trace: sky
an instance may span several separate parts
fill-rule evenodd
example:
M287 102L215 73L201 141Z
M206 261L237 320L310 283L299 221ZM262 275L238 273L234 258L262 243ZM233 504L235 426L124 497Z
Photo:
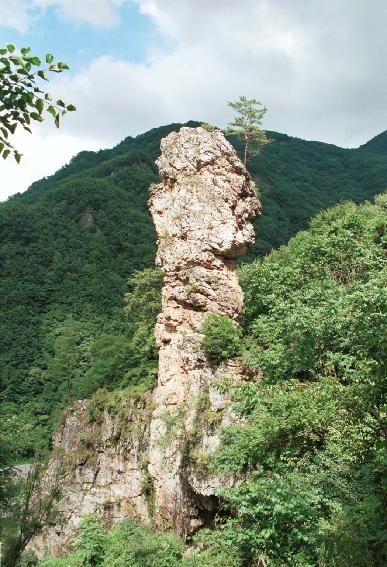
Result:
M77 111L64 117L60 129L56 129L50 119L33 127L33 135L17 131L12 142L24 155L19 166L11 157L0 163L0 200L26 189L34 181L55 172L80 151L112 147L129 135L133 136L163 124L193 120L204 121L223 127L232 119L232 111L226 104L242 95L260 100L268 109L262 127L306 139L323 141L345 147L357 147L387 128L387 0L30 0L0 0L0 47L12 42L19 48L29 46L34 55L43 56L50 51L56 59L67 63L71 68L44 85L51 94L77 106Z

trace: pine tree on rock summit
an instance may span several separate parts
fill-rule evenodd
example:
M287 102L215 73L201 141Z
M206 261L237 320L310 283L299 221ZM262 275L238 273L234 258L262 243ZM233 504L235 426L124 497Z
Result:
M264 116L268 109L255 99L248 99L244 96L240 96L238 100L228 102L228 105L235 110L237 114L233 121L229 123L226 133L228 135L233 135L238 137L244 141L244 162L246 166L248 156L257 155L263 146L269 143L269 139L267 138L265 133L260 127Z

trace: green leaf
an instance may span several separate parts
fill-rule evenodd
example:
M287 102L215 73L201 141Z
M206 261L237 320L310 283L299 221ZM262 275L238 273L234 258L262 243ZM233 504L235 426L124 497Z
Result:
M72 104L68 104L70 105L66 105L68 106L66 107L68 111L73 112L71 111L76 111L76 107Z
M59 124L60 118L59 112L57 115L56 113L55 120L55 125L58 129L59 128Z
M47 53L45 59L46 59L46 63L51 64L53 62L54 58L52 54L51 53Z
M17 65L21 65L23 64L21 59L17 56L10 56L10 60L15 64Z
M6 124L6 126L11 133L14 134L17 126L17 124Z
M65 108L66 105L65 104L60 98L58 101L57 99L57 105L61 107Z
M44 80L48 81L49 80L46 72L42 70L39 70L37 74L38 76Z
M3 151L2 154L3 159L6 159L10 153L10 151L11 150L7 149Z
M37 57L31 57L30 59L29 57L29 62L36 66L40 66L41 64L41 60Z
M17 163L21 163L20 162L22 156L19 152L15 151L14 154L15 159Z
M30 115L30 117L34 120L41 122L44 120L42 116L39 116L41 115L35 112L31 112Z
M15 50L15 46L12 44L8 44L7 46L8 52L13 53Z
M21 49L21 51L22 55L26 55L30 52L30 48L29 47L25 47Z
M35 106L41 116L44 106L44 104L42 99L37 99L35 105Z
M47 108L47 112L49 112L55 119L56 115L56 111L55 108L51 105Z

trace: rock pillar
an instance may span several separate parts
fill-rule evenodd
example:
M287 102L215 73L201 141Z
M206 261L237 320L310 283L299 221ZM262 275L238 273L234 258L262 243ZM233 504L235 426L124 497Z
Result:
M150 428L149 472L154 481L154 514L156 525L161 528L171 528L184 537L209 521L216 505L215 492L218 479L201 479L190 463L187 446L198 433L195 429L200 421L198 414L203 408L200 400L204 393L208 394L212 411L219 409L219 397L211 387L216 381L216 377L202 350L201 326L209 313L227 315L237 324L243 305L243 295L237 280L236 259L247 252L254 239L253 220L259 212L259 205L247 170L221 132L183 127L180 131L171 133L161 143L161 155L157 161L162 182L152 189L149 205L158 237L157 263L165 275L161 310L156 327L156 338L159 349L158 385L154 393L154 411ZM216 436L201 430L201 445L211 451L216 444ZM237 377L240 370L230 364L227 371Z

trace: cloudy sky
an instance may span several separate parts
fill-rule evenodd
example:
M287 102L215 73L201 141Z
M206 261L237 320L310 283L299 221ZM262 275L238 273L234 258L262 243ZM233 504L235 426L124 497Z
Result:
M0 47L10 42L20 47L29 46L34 54L42 56L49 51L72 68L55 79L48 87L52 93L77 106L77 112L64 118L59 132L49 120L35 127L33 135L21 133L14 137L14 142L24 155L19 167L11 158L0 163L0 200L16 192L25 190L31 182L53 172L66 163L78 151L112 146L128 135L135 135L162 124L193 119L225 126L232 116L226 102L242 95L261 100L268 109L263 127L307 139L319 140L345 147L356 147L387 128L387 0L0 0Z

